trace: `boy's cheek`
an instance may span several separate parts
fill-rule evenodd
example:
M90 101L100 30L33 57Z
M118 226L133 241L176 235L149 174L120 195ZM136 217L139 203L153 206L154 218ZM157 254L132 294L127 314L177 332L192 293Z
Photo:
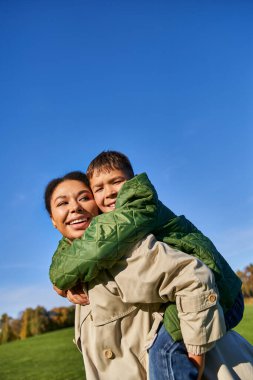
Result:
M117 186L116 192L118 193L119 192L126 181L126 180L122 182Z
M94 198L94 199L98 207L100 208L101 205L102 207L102 197L95 194L93 194Z

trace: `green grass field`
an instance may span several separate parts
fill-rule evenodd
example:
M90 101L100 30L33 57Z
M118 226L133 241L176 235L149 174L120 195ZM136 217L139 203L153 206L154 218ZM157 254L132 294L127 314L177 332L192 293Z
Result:
M245 305L245 310L244 314L243 319L239 325L233 330L237 331L240 334L245 338L253 345L253 304L249 304L251 305Z
M68 328L30 338L23 341L17 341L5 344L0 346L0 379L3 380L85 380L82 358L82 356L72 341L74 334L74 328Z
M0 346L0 380L84 380L85 378L81 355L72 342L74 331L72 327L67 329L61 330L30 338L26 340L9 343ZM253 344L253 305L246 305L244 317L242 321L235 330Z

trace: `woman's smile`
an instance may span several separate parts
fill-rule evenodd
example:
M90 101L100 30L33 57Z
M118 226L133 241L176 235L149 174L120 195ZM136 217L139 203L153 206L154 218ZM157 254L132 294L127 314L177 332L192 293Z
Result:
M87 222L88 220L88 218L78 218L80 219L76 219L69 221L71 222L67 222L67 224L73 225L75 224L79 224L83 222Z
M74 231L82 231L83 234L83 232L89 225L91 221L92 217L92 216L88 217L84 217L72 219L71 221L66 222L66 225L70 226L73 230Z

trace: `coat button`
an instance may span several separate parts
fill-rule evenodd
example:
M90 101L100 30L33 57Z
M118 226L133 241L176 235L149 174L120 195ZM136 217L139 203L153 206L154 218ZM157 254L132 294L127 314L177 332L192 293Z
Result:
M115 356L114 355L111 349L106 349L105 348L104 353L105 358L110 359L111 359Z
M214 294L210 294L208 298L208 299L211 303L215 303L217 299L217 296Z

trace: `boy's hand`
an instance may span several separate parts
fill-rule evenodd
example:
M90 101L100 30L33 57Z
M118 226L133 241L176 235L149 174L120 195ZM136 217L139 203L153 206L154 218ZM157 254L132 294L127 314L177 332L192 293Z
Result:
M89 302L88 295L84 292L82 287L81 286L77 286L69 290L65 291L62 290L58 288L54 285L53 287L57 294L63 297L68 298L68 300L72 303L76 304L85 305L89 304Z
M199 371L197 380L201 380L204 371L205 363L205 354L201 355L194 355L188 352L189 361L190 359L198 369L198 371Z
M84 306L89 304L89 300L88 296L83 290L81 287L75 287L67 291L67 295L66 295L69 301L75 304L79 304Z
M53 288L57 293L57 294L63 297L67 297L67 291L64 291L58 288L54 285L53 284Z

